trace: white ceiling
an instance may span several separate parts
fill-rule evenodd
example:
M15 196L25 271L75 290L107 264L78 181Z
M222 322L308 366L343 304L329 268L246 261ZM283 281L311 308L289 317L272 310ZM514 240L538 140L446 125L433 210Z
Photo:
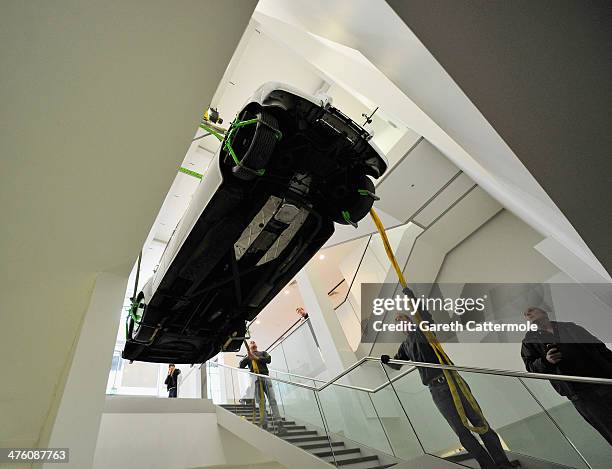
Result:
M294 324L300 318L295 311L297 307L303 306L303 302L299 288L296 282L292 281L266 306L251 325L249 329L252 339L256 341L260 350L268 348L271 344ZM244 346L240 352L245 353Z
M307 93L315 94L324 84L323 79L316 72L315 68L292 51L258 30L256 24L252 22L244 38L246 45L241 51L241 55L233 57L235 63L227 82L223 83L224 87L218 94L217 108L226 121L230 121L243 106L256 89L263 84L271 81L287 83Z
M35 446L42 427L63 389L61 373L70 363L70 354L98 272L111 272L127 276L193 137L202 109L208 105L254 8L255 1L182 2L180 7L164 1L88 2L65 0L56 2L4 1L0 13L0 57L3 77L0 92L2 127L0 142L0 204L3 216L1 233L0 294L0 353L11 372L0 388L0 446ZM223 39L207 48L211 37Z

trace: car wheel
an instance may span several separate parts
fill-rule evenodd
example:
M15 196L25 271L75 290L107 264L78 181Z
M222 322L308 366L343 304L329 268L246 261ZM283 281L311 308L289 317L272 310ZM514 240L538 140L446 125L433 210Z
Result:
M350 205L345 207L341 207L340 212L335 216L334 221L341 224L354 224L364 218L369 212L375 200L375 187L373 182L368 176L363 175L358 186L358 194L352 197Z
M252 180L258 176L263 174L280 136L277 119L271 114L263 110L254 113L249 111L244 111L234 125L236 129L232 136L231 128L228 142L232 149L235 157L232 173L238 178L244 180ZM239 124L256 119L255 123L238 126Z
M145 328L141 327L144 317L146 309L146 305L144 301L144 294L141 292L137 295L136 302L138 305L134 313L140 319L137 321L131 316L129 317L128 326L128 339L133 340L146 340L141 337L143 335L142 333Z

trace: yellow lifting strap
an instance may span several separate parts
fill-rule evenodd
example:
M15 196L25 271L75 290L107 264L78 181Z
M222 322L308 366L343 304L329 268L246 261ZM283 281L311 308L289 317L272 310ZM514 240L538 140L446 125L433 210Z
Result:
M467 384L463 379L456 371L443 369L443 372L449 387L455 407L459 415L464 426L475 433L482 434L489 430L489 426L475 398L471 392ZM384 227L374 208L370 208L370 214L380 234L387 255L392 265L395 270L402 288L408 288L407 282L394 254L392 250ZM423 331L424 334L439 360L440 364L452 365L453 364L435 335L430 331ZM465 412L459 390L484 424L481 426L472 426ZM417 324L421 323L422 319L418 310L414 310L414 316Z

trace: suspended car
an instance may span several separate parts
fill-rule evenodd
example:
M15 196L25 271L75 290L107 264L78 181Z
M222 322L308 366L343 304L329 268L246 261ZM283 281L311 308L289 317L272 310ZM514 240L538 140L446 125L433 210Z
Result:
M334 223L356 225L369 211L375 199L375 190L372 178L380 178L388 164L365 130L333 106L326 96L309 96L288 86L276 83L269 83L259 88L230 125L222 143L167 246L154 275L134 298L126 329L127 339L122 358L138 361L168 363L202 363L219 352L239 350L246 332L246 323L254 318L315 254L334 232Z

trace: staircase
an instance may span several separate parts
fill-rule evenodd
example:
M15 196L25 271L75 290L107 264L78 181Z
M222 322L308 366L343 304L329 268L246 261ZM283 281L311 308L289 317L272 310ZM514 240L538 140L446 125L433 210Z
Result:
M367 455L363 454L361 449L357 447L349 447L342 441L332 441L326 436L321 434L316 430L310 430L304 425L300 425L293 421L282 418L282 427L283 431L279 433L276 429L272 429L272 416L267 412L268 431L323 460L338 467L350 469L384 469L392 466L397 463L387 464L381 463L379 456L371 454ZM249 405L220 405L225 409L253 423L253 408Z

